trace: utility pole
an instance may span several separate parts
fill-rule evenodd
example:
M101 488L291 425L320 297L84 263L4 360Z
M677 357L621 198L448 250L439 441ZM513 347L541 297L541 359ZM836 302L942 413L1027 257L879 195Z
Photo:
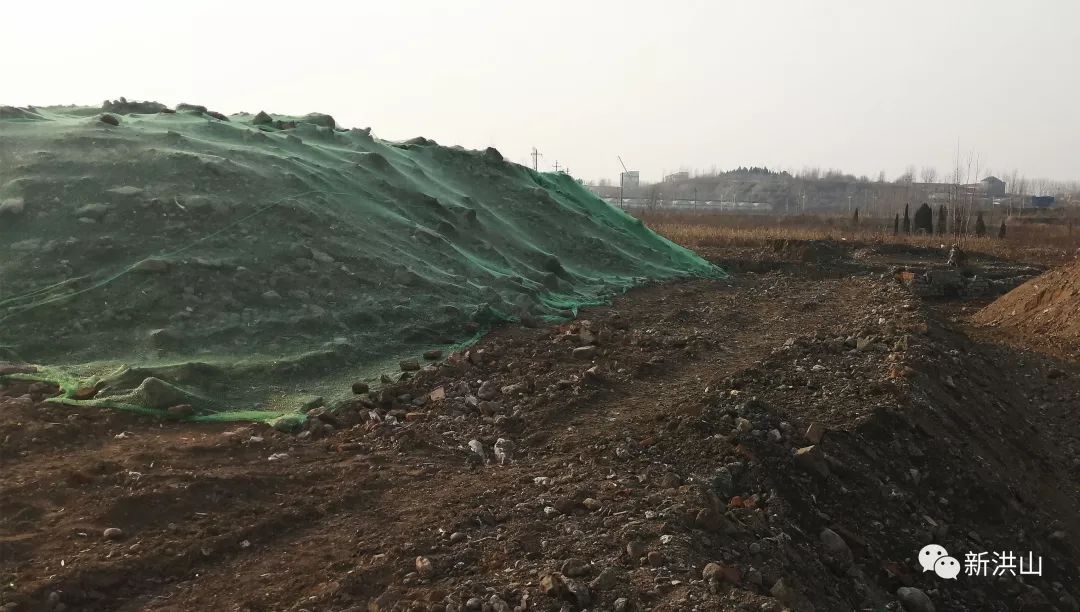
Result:
M621 156L616 156L619 162L623 169L623 171L620 175L619 207L624 210L624 183L626 175L628 172L625 165L621 159Z
M554 163L554 168L555 172L559 172L559 170L560 170L558 161L556 160Z
M538 158L543 156L542 155L535 146L532 148L531 156L533 161L533 167L534 171L538 171Z

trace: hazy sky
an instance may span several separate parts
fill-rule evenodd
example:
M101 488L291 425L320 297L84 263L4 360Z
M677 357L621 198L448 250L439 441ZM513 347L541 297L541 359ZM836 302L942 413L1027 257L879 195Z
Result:
M331 113L346 127L371 127L380 138L401 139L419 135L472 148L495 146L509 159L524 163L533 144L543 153L542 169L559 162L581 178L618 178L617 154L647 179L680 169L766 165L777 168L834 167L874 177L883 169L891 179L910 164L951 169L957 147L980 154L982 166L1002 175L1015 167L1029 176L1080 179L1080 0L788 1L501 1L253 2L186 0L171 3L117 0L105 3L79 2L5 2L0 20L0 105L94 104L117 97L203 104L223 112Z

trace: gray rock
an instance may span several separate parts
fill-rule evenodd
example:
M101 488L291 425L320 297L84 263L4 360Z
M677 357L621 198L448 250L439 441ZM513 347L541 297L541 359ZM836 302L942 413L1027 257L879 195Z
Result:
M620 583L623 578L621 573L616 567L607 567L590 583L589 587L596 591L604 591L612 589Z
M489 380L482 383L476 395L482 400L492 400L498 397L500 390L493 380Z
M479 440L473 439L469 441L468 446L472 453L480 458L480 460L486 462L486 453L483 444Z
M848 545L840 535L830 529L826 528L821 531L819 537L824 547L826 559L845 567L851 564L853 560L853 555Z
M563 575L570 577L579 577L587 575L590 569L590 565L586 562L580 559L574 558L570 558L563 563L560 570Z
M7 198L9 199L0 200L0 215L19 215L25 210L25 202L23 198Z
M196 410L190 404L181 404L177 405L171 406L167 409L167 414L171 417L181 419L189 418L195 416Z
M732 474L727 467L720 467L717 471L712 480L712 487L718 495L728 498L734 495L734 479Z
M935 607L931 600L922 590L912 587L900 587L896 593L902 604L904 609L908 612L935 612Z
M591 593L587 585L577 581L567 580L565 584L574 602L582 609L586 609L590 607L592 603L592 598Z
M645 556L648 551L647 545L643 542L639 540L632 540L626 544L626 551L631 560L635 562L642 557Z
M115 527L111 527L103 530L103 537L108 540L118 540L123 538L125 534L121 529Z
M86 217L99 220L107 214L111 208L109 205L102 203L92 203L79 207L75 212L76 217Z
M822 450L816 445L803 447L796 450L794 456L795 465L801 470L822 478L826 478L830 474L828 463Z
M512 461L515 448L514 443L510 440L503 438L499 438L494 445L494 454L497 462L501 465L508 465Z
M597 353L597 347L589 345L591 346L585 346L574 348L572 352L573 358L585 360L592 359Z
M129 396L133 403L149 408L161 410L166 410L171 407L184 404L193 405L206 404L205 400L154 377L148 377L142 381L138 388L133 391Z
M516 384L509 385L502 387L501 392L504 395L512 397L527 391L528 387L525 383L514 383Z

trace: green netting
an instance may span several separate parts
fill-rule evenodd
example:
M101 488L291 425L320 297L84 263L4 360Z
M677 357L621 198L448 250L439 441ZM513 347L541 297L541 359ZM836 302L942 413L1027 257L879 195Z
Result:
M256 125L248 114L221 121L198 111L121 116L118 127L100 122L98 109L52 108L0 115L0 359L44 365L38 377L61 383L69 404L87 386L101 389L90 404L157 413L182 398L204 419L268 419L296 412L308 396L345 397L353 380L369 380L432 347L450 350L467 345L493 324L525 318L557 320L645 281L689 276L720 277L723 272L588 193L568 175L539 173L503 160L496 150L470 151L421 139L398 143L377 140L366 130L340 130L321 114Z

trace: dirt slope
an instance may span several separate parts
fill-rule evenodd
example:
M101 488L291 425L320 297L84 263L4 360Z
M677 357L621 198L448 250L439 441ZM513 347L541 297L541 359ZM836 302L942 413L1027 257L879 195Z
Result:
M1 527L0 600L15 610L631 610L899 610L902 592L912 611L916 588L939 610L1077 610L1077 434L1071 410L1080 394L1076 366L966 335L945 305L923 303L885 276L835 271L818 261L803 268L639 289L570 326L502 329L471 350L408 380L356 398L351 409L332 415L314 414L307 432L294 436L263 426L192 426L34 403L49 390L9 387L0 401ZM914 556L932 541L952 551L1030 550L1044 558L1044 576L942 579L920 572ZM812 423L826 432L821 440L803 436Z
M1042 342L1056 345L1072 354L1080 353L1080 261L1047 272L1005 295L979 312L974 319L977 323L997 326Z

